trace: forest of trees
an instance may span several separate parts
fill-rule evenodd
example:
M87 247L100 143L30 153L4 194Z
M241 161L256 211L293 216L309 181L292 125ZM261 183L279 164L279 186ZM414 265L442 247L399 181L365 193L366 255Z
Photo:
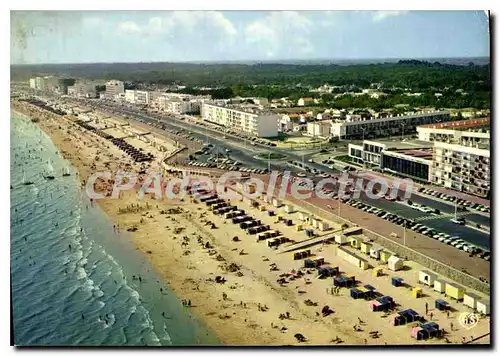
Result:
M324 84L338 86L337 92L351 91L355 92L368 87L373 83L380 83L380 90L390 94L388 98L374 99L367 97L346 97L332 101L331 95L322 98L323 103L339 107L345 106L382 108L404 103L414 106L429 105L440 107L474 107L481 108L490 106L491 86L490 65L455 65L412 60L402 60L396 63L343 65L329 64L275 64L271 63L247 65L243 64L145 63L127 63L11 66L11 76L13 80L26 80L31 76L52 74L63 77L83 79L118 79L137 86L180 84L188 87L182 91L189 93L207 93L216 98L228 98L234 96L257 96L271 99L285 97L290 97L293 101L304 96L320 96L316 93L309 93L309 87L317 87ZM406 88L426 94L419 97L408 97L401 94ZM196 87L207 87L218 88L207 92L202 92ZM436 92L444 93L442 97L437 98L432 94ZM467 94L454 93L458 89L463 89Z

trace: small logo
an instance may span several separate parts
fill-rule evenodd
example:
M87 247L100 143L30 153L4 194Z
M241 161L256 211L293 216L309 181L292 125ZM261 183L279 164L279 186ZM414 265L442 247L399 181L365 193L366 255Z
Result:
M462 327L469 330L473 328L477 325L479 321L479 317L478 315L474 313L464 312L465 313L461 313L458 319L459 322Z

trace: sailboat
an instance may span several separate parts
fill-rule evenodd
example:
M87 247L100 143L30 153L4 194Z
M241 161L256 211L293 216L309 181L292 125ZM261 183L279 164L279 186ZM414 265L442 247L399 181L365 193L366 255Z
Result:
M62 176L65 177L69 176L71 175L68 168L64 169L63 168L63 172Z
M31 185L35 183L31 181L27 181L26 179L26 175L24 171L23 173L23 177L22 184L25 185Z
M48 180L51 180L55 179L55 176L51 174L47 174L43 176L45 177L44 178ZM52 167L50 163L50 158L48 162L48 166L50 169L50 171L52 171Z

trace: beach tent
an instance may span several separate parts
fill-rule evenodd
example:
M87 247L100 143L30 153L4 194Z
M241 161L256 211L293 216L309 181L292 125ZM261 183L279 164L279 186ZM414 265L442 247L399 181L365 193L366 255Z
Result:
M376 290L376 288L368 284L364 285L363 287L369 290L374 291Z
M428 332L429 337L438 337L439 335L439 326L437 323L433 322L429 322L429 323L424 324L420 327Z
M388 261L388 268L393 271L397 271L403 269L404 263L403 265L403 260L396 256L391 256Z
M307 268L316 268L323 265L324 263L324 258L319 256L317 257L312 259L308 259L304 260L304 267Z
M350 291L350 296L354 299L363 299L364 297L364 293L360 290L356 288L351 288Z
M434 285L434 281L437 279L437 275L427 270L423 270L419 272L419 283L421 283L425 285L432 286Z
M333 277L337 275L339 270L338 267L324 266L320 266L322 267L318 267L318 278L322 278Z
M313 260L309 259L305 259L304 262L304 268L315 268L317 267L315 262Z
M440 293L444 293L445 291L445 287L448 282L444 280L440 279L434 281L434 290Z
M397 287L402 286L403 282L403 278L399 277L392 277L391 282L393 286Z
M366 288L363 286L364 287L359 287L359 292L360 290L363 294L363 298L367 300L373 299L374 295L374 291L371 289Z
M484 315L490 315L490 305L489 301L485 300L478 300L476 303L476 310L480 313Z
M297 260L309 257L311 256L311 251L310 249L307 249L303 250L299 250L292 253L292 258L293 260Z
M476 309L477 305L477 301L481 300L481 297L469 292L465 293L464 294L463 304L473 309Z
M392 322L394 326L403 325L417 321L420 321L422 318L417 312L412 309L407 309L397 313L397 314L393 316L393 318Z
M356 282L352 278L344 277L337 277L335 278L334 279L334 286L341 287L348 287L346 288L352 287L354 286Z
M411 333L411 337L417 340L425 340L429 338L429 334L427 330L426 330L421 327L413 327Z
M268 232L262 232L257 235L257 241L267 240L265 239L270 238L270 233Z
M417 298L421 298L423 294L422 288L416 287L412 289L412 297Z
M375 312L375 311L379 311L382 310L381 305L381 303L377 300L373 300L375 301L371 301L369 304L370 309Z
M441 299L437 299L436 301L435 299L435 308L442 311L445 311L450 309L449 303Z
M382 275L383 274L383 270L384 269L376 267L378 268L374 268L372 272L372 276L374 277L378 277Z

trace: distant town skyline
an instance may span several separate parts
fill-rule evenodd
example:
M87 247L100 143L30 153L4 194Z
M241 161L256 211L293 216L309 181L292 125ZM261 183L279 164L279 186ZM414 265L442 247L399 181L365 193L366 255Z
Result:
M322 60L406 58L490 57L489 20L483 11L38 11L11 11L11 64L126 62L189 62L301 60Z

